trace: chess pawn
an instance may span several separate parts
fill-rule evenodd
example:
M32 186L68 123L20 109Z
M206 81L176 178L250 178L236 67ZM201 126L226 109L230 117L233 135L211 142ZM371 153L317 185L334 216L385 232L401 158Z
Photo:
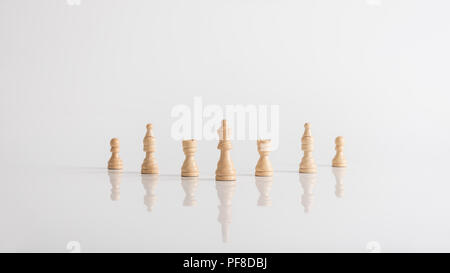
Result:
M145 190L144 203L147 207L147 211L151 212L156 202L157 198L155 192L159 180L159 176L154 174L143 174L141 177L143 186Z
M256 186L260 194L257 204L259 206L270 206L272 205L272 201L270 196L270 192L272 187L273 181L273 177L271 176L264 177L260 177L256 176L255 179Z
M112 153L111 157L108 162L108 169L113 170L120 170L123 168L123 164L121 159L119 156L120 148L120 144L119 139L115 138L112 138L110 142L111 150L110 150Z
M344 167L334 167L333 166L332 171L336 179L335 194L338 198L339 198L343 197L344 191L344 186L343 179L346 173L346 168Z
M121 182L122 172L121 170L108 170L108 174L111 186L111 193L110 197L112 201L115 201L120 200L120 186Z
M314 140L311 134L310 125L309 123L305 123L304 128L305 126L305 130L301 140L302 141L302 145L301 147L304 152L304 154L300 164L299 172L302 173L316 173L316 165L315 163L312 155Z
M314 187L316 183L316 174L314 173L301 173L299 177L302 188L303 189L303 193L301 197L301 204L302 204L304 208L304 212L307 213L310 211L313 201L314 197L313 192Z
M230 182L220 181L216 181L216 188L218 196L220 201L220 205L218 206L219 210L219 214L218 219L219 223L221 223L222 237L223 242L225 243L229 241L230 226L232 218L232 199L234 195L236 183L235 181Z
M219 136L220 140L217 148L221 151L219 160L217 164L216 175L216 181L232 181L236 180L236 171L232 162L230 154L230 150L232 149L231 141L229 139L229 134L230 130L227 126L227 121L223 119L222 123L222 127L218 131Z
M273 175L273 171L271 163L268 156L269 156L271 147L271 140L257 140L257 146L260 157L257 163L255 170L255 176L271 176Z
M195 198L195 194L198 184L198 177L182 177L181 180L182 186L185 193L185 198L183 202L183 206L194 206L197 204L197 200Z
M347 165L346 158L345 160L343 151L344 147L344 144L345 142L343 137L342 136L338 136L335 140L336 147L335 145L336 154L332 161L332 166L335 167L346 167Z
M156 152L155 142L155 138L152 133L152 124L147 124L146 129L147 127L147 131L143 141L144 147L144 151L146 152L146 156L143 162L141 169L141 173L144 174L158 174L159 172L158 165L154 156L155 150Z
M182 144L183 146L183 151L185 154L185 160L182 166L181 173L182 177L195 177L199 175L199 171L194 156L197 149L197 144L196 140L192 139L190 140L183 140Z

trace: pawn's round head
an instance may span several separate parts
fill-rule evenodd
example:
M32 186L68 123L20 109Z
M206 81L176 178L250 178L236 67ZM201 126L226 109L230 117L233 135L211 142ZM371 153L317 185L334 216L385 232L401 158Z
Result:
M304 125L305 129L310 129L311 125L310 127L310 123L305 123Z
M344 137L342 136L338 136L337 138L336 136L335 143L335 144L340 145L344 144Z
M146 125L147 130L151 130L152 128L152 124L150 123Z
M110 145L113 146L119 146L120 143L118 138L113 138L112 140L111 138Z

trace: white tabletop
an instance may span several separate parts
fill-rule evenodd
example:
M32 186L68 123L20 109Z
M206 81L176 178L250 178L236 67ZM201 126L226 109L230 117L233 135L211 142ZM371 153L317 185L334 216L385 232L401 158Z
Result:
M138 172L126 171L120 172L97 168L47 168L25 172L13 169L5 171L4 179L9 184L0 205L3 218L3 227L0 236L0 251L27 252L71 252L68 248L77 247L83 252L295 252L450 251L448 229L446 192L436 192L424 185L433 183L425 177L415 176L413 172L401 175L387 172L370 172L355 166L338 169L319 165L317 175L302 175L293 170L275 172L273 178L257 178L250 174L239 174L236 182L216 182L213 177L201 176L197 179L182 179L178 174L142 175Z

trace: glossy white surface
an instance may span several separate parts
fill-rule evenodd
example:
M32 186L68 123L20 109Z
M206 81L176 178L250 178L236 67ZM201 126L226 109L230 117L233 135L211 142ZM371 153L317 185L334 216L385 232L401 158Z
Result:
M450 251L448 232L450 224L446 215L450 207L446 192L433 189L442 182L412 173L399 174L359 168L351 166L347 169L338 192L341 197L336 196L336 179L330 166L319 166L315 185L309 183L315 179L306 175L300 183L300 174L293 172L275 172L273 179L258 179L251 175L239 175L237 182L215 182L212 177L200 177L195 186L195 180L183 179L177 175L143 176L137 172L126 172L120 173L99 168L79 168L43 169L30 172L8 172L2 177L12 186L4 194L0 206L3 219L0 251L29 252L68 252L66 245L72 241L79 242L82 252L302 252L367 252L369 242L376 241L383 252L400 251Z

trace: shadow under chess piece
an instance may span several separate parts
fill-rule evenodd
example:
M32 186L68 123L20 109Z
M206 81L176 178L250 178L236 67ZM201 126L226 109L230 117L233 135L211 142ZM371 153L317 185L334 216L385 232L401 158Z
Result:
M304 133L301 140L302 144L301 148L304 152L304 154L300 164L299 172L302 173L316 173L316 165L313 158L312 154L314 142L314 140L311 134L310 125L309 123L305 123L304 127L305 129Z
M181 182L183 189L185 193L185 197L183 202L183 206L194 206L197 204L197 200L195 198L195 194L198 184L198 177L181 177Z
M236 180L236 171L234 167L233 163L231 159L230 151L232 148L231 142L229 139L229 135L230 131L227 125L227 121L223 119L222 123L222 127L218 130L219 138L220 138L219 143L217 149L221 150L220 158L217 164L216 175L216 181L232 181Z
M182 144L183 146L183 151L185 155L185 159L183 163L181 171L181 175L184 177L195 177L199 175L199 172L197 164L194 157L195 153L197 149L197 144L196 140L192 139L190 140L183 140Z
M264 177L260 177L256 176L255 179L256 186L260 194L257 204L259 206L270 206L272 205L272 201L270 196L270 192L272 187L273 182L273 178L272 176Z
M345 142L343 137L341 136L340 136L335 139L335 145L336 154L332 161L332 166L335 167L345 167L347 166L347 162L344 156L343 150L344 148L344 144Z
M271 176L273 175L273 171L271 163L268 156L269 156L271 149L271 141L270 139L268 140L257 140L257 146L260 157L257 163L255 170L255 176Z
M158 174L159 172L158 166L156 160L154 156L155 150L156 152L155 137L153 136L152 129L152 124L147 124L146 129L147 127L147 131L143 141L144 147L144 151L146 152L146 156L143 162L141 169L141 173L144 174Z
M314 173L302 173L299 175L299 179L303 190L303 193L301 197L301 204L302 204L304 208L304 212L307 213L310 211L313 201L314 197L313 190L316 183L316 174Z
M120 170L108 170L109 181L111 185L111 193L110 197L112 201L115 201L120 200L120 187L122 175L122 171Z
M216 188L219 199L220 200L219 211L218 221L221 223L222 237L223 242L225 243L229 241L230 226L232 218L232 199L234 195L236 183L235 181L230 182L222 181L216 181Z
M332 171L336 179L335 194L338 198L339 198L343 197L344 191L344 184L343 179L346 173L346 168L344 167L334 167L333 166Z
M119 156L120 148L120 144L119 139L115 138L112 138L110 142L111 150L110 150L112 153L111 157L108 162L108 169L113 170L120 170L123 168L123 164L121 159Z
M159 180L159 176L154 174L143 174L141 175L142 183L143 185L145 190L144 203L147 207L147 211L151 212L156 202L157 198L155 193L157 185Z

